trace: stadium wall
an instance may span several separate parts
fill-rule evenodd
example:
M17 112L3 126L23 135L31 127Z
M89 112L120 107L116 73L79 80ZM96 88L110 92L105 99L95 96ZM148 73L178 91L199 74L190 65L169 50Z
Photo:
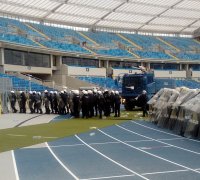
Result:
M154 74L156 78L186 78L186 71L175 71L171 70L173 71L168 70L164 71L166 70L154 70Z
M113 78L115 78L119 76L121 74L130 74L141 73L141 70L131 69L112 69L113 73Z
M80 67L68 66L66 65L67 70L65 71L67 71L67 75L72 76L91 76L106 77L106 68L102 68L88 67Z

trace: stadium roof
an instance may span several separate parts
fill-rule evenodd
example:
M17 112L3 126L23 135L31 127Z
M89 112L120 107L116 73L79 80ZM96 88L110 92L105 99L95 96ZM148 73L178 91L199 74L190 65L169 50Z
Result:
M0 13L3 15L9 15L21 18L26 18L34 20L77 26L81 27L96 28L109 28L121 30L155 32L170 33L193 34L194 31L200 27L200 0L0 0Z

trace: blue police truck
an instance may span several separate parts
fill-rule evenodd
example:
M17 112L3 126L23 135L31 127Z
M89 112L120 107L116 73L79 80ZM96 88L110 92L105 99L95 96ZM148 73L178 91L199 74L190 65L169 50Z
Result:
M131 110L136 106L140 106L140 104L135 98L142 93L143 90L146 90L149 98L154 95L156 91L155 87L154 74L152 73L143 73L139 74L125 74L122 79L122 93L121 95L123 99L125 108L127 110Z

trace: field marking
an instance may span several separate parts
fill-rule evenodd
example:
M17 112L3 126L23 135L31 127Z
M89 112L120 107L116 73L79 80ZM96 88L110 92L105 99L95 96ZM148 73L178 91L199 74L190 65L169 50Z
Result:
M149 180L149 179L145 177L130 169L121 164L107 156L94 148L81 139L78 135L75 135L76 138L89 148L96 152L98 154L102 156L110 161L115 164L132 173L133 174L134 174L142 178L142 179Z
M164 142L156 139L151 138L147 136L140 134L128 129L121 126L119 125L115 125L118 127L133 134L135 134L139 136L144 137L150 140L158 142L172 147L186 151L192 153L199 155L200 155L200 153L195 151L194 151L184 148L177 146L167 143Z
M187 172L190 170L185 169L183 170L179 170L165 171L152 172L148 173L144 173L140 174L145 176L146 175L152 175L161 174L176 173L183 172ZM128 175L114 176L100 177L93 178L83 179L79 179L82 180L91 180L106 179L114 178L125 177L130 177L135 176L133 173L132 175ZM196 170L200 170L200 169L194 169Z
M117 178L130 177L136 176L134 175L136 174L133 174L129 175L124 175L114 176L100 177L93 178L81 179L79 180L93 180L104 179Z
M61 160L57 157L53 151L49 146L47 142L45 142L46 147L48 148L50 152L53 156L65 170L76 180L79 180L79 178L69 169L65 166Z
M13 163L14 169L16 180L19 180L19 176L17 167L16 163L15 154L14 156L14 152L12 149L11 152Z
M137 147L144 150L158 149L163 148L167 148L172 146L169 146L165 145L167 146L160 146L146 147Z
M198 171L183 165L172 161L161 157L148 152L144 150L138 148L132 145L126 143L110 135L99 129L98 130L98 131L107 136L110 137L110 138L115 140L125 145L137 150L149 155L162 160L170 163L181 167L197 173L200 174L200 172Z
M5 135L18 137L24 137L28 135L26 135L14 134L7 134Z
M169 146L179 149L189 152L195 154L200 155L200 153L195 151L194 151L184 148L174 145L168 143L158 140L152 138L144 135L140 134L128 129L123 127L119 125L115 125L118 127L122 129L124 129L124 130L129 132L140 136L143 137L147 138L147 139L155 141Z
M145 125L138 123L134 121L130 121L131 123L135 123L136 124L144 127L155 131L170 135L177 137L181 137L181 136L173 134L174 133L169 133L164 131L149 127ZM200 142L199 140L190 139L185 137L184 139L191 141L198 142Z
M82 146L85 144L74 144L68 145L63 144L59 145L51 145L50 147L58 148L63 147L71 147ZM102 145L112 144L116 144L120 143L115 141L111 141L109 142L95 143L87 143L90 145ZM147 142L151 142L154 140L137 140L133 141L123 141L129 143L134 143ZM172 141L178 139L183 139L181 138L173 138L169 139L157 139L160 140L165 140Z

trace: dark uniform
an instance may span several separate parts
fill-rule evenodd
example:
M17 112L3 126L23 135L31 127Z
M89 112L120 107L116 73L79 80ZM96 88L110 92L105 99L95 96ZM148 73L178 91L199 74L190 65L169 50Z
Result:
M97 118L98 114L98 94L94 92L93 97L94 108L95 112L95 115Z
M108 91L107 91L104 93L105 103L104 115L108 117L109 115L110 117L111 109L110 105L111 103L110 96Z
M33 104L34 106L35 100L35 94L29 93L29 107L31 114L34 113Z
M143 117L145 117L145 115L148 115L147 111L147 107L148 97L146 93L146 91L142 91L144 92L139 96L137 101L139 102L137 103L141 106L143 113Z
M120 112L121 98L120 96L117 92L114 97L114 101L115 111L115 117L120 117Z
M17 98L14 92L12 91L11 93L10 100L12 111L12 112L16 113L17 112L17 108L16 110L15 106Z
M49 99L50 103L51 113L54 113L53 102L53 92L50 92Z
M44 100L45 112L46 114L50 114L50 110L49 106L50 102L49 99L49 95L47 91L46 91L44 95Z
M99 94L97 102L98 106L99 114L99 118L102 119L102 112L104 111L105 101L103 94L101 94L103 93Z
M88 118L89 116L89 104L90 102L88 94L85 93L82 97L82 105L81 103L82 109L82 118L86 118L84 117Z
M42 107L42 98L40 93L37 93L35 96L36 106L37 112L41 114L43 113L42 110L41 105Z
M80 98L79 94L74 94L72 101L73 101L73 110L74 116L75 118L79 118L80 116Z
M58 108L58 99L57 92L54 92L52 101L53 103L53 109L55 114L58 114L59 113Z
M20 113L26 113L26 99L27 101L25 93L23 92L21 92L20 97Z

